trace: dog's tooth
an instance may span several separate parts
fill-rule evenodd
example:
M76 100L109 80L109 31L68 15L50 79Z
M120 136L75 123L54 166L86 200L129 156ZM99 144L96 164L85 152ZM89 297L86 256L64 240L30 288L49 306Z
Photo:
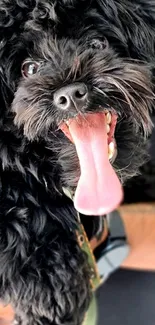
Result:
M115 146L114 142L110 142L110 144L108 146L108 157L110 161L113 157L115 152Z
M112 118L112 116L110 112L109 111L106 115L107 124L111 124Z
M106 126L107 135L110 131L110 127L108 123Z

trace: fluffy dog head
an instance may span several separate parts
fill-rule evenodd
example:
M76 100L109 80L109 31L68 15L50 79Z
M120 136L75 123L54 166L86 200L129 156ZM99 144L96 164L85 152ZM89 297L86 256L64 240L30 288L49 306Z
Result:
M62 137L61 131L57 131L60 123L79 114L84 114L96 111L113 110L117 113L118 119L115 134L118 152L114 165L122 180L136 173L138 167L144 159L145 139L151 128L151 124L149 115L152 103L151 69L150 65L152 53L152 35L146 24L142 19L139 9L134 10L134 4L120 1L72 1L35 1L7 2L1 9L3 19L1 19L1 38L1 71L5 85L5 100L9 110L16 112L15 121L16 125L22 128L25 136L32 140L44 137L55 139L57 143L57 162L61 167L60 179L64 186L76 186L79 173L79 165L74 146L68 148L68 141ZM74 104L68 109L64 109L54 101L54 95L56 91L67 85L73 85L77 83L85 85L87 89L87 99L84 104L76 108ZM57 139L61 139L62 146Z
M75 187L80 173L79 164L74 144L70 143L59 128L62 123L78 116L96 112L110 111L117 116L117 123L115 131L115 138L117 145L117 156L113 164L122 181L136 173L139 166L144 161L146 140L151 128L150 113L153 102L151 61L154 55L153 48L155 34L149 25L146 8L141 0L139 7L134 1L94 0L15 0L2 0L0 8L1 17L0 26L0 35L1 39L0 50L1 102L1 119L15 124L20 131L20 137L25 137L30 141L39 141L43 139L46 145L51 151L51 155L54 162L51 166L54 177L53 188L58 188L60 192L63 186ZM76 101L68 104L64 95L59 97L61 90L69 86L71 90L77 85Z

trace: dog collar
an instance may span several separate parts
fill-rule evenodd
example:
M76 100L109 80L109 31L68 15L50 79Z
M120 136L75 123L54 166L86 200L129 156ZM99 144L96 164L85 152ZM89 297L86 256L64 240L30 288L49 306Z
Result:
M87 254L88 258L88 263L90 271L90 280L91 286L93 291L97 289L116 269L118 269L124 260L128 256L130 249L127 239L122 219L118 211L115 211L107 215L99 217L103 220L102 229L100 229L100 234L97 233L89 242L87 235L83 226L80 219L80 214L78 213L79 226L77 233L77 237L80 248Z
M91 272L91 284L95 290L101 284L121 265L124 260L128 255L130 251L130 247L127 241L127 238L122 218L118 210L113 211L113 212L103 216L100 216L101 224L102 224L101 228L100 233L98 233L89 241L86 233L80 219L80 213L76 212L78 217L79 225L77 232L77 236L78 242L82 250L87 254L88 258L88 262L90 267ZM64 192L72 201L75 193L67 188L63 188Z
M80 247L86 254L88 258L88 262L90 273L90 284L93 292L95 290L101 285L102 281L101 277L99 273L95 258L95 256L94 256L90 241L88 239L87 235L81 222L81 220L79 223L79 226L77 232L77 237L78 243ZM78 215L79 221L80 219L80 217L78 213Z
M101 228L99 232L89 241L85 230L81 222L80 214L77 212L78 219L79 223L77 231L77 240L80 247L86 254L88 257L88 262L90 273L90 283L92 291L93 292L98 289L100 285L104 283L111 274L120 267L125 258L129 255L130 249L122 219L118 211L114 211L109 214L104 216L100 216L101 224ZM96 314L94 309L93 314L91 310L95 308L94 297L85 316L84 323L81 325L90 325L89 319L91 319L91 324L95 325ZM73 200L73 193L68 190L69 189L64 189L64 193L71 199Z

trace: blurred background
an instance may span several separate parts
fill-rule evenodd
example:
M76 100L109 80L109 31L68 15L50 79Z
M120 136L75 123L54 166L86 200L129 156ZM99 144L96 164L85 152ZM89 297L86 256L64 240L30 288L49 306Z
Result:
M98 302L99 308L99 318L98 325L155 325L155 273L137 271L119 270L111 276L107 282L98 290L97 295Z
M130 270L120 269L110 277L106 283L98 290L97 295L99 310L99 318L98 325L141 325L155 325L155 272L147 272ZM155 130L154 130L151 141L151 156L155 163ZM131 187L131 193L134 193L134 189ZM155 116L153 120L155 126ZM154 188L154 198L155 196L155 186ZM141 189L136 188L136 191ZM155 265L155 258L153 264ZM134 218L134 214L132 217ZM155 237L154 240L155 243ZM154 254L155 257L155 251Z

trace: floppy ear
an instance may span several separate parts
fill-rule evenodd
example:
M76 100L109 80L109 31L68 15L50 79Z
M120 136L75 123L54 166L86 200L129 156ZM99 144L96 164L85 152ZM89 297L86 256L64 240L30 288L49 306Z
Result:
M3 55L5 42L2 38L2 34L0 32L0 116L1 118L1 113L3 114L6 105L5 105L7 94L6 95L7 91L6 90L7 88L4 75L3 66Z
M147 59L151 54L154 55L154 41L155 29L152 27L155 26L155 2L150 0L146 1L137 0L133 1L127 0L128 1L116 0L96 0L97 5L104 18L109 24L109 29L110 31L115 29L115 34L118 39L121 38L124 43L128 47L128 51L133 58L140 59Z
M12 0L0 0L0 35L5 35L9 36L10 34L14 34L19 31L23 29L23 27L34 7L36 2L36 0L20 0L16 1Z
M32 12L36 2L36 0L20 0L16 1L8 0L1 0L0 3L0 28L7 31L12 29L16 30L22 26L28 18L29 13Z
M22 32L25 24L30 17L30 13L31 14L37 0L20 0L16 1L10 0L0 0L0 116L4 115L3 111L8 109L6 108L10 106L13 97L13 93L11 89L13 85L12 81L10 79L7 75L11 64L11 59L10 61L9 56L13 54L12 50L14 50L13 46L14 42L16 45L16 39L18 40L19 36ZM18 58L15 59L18 61ZM10 81L10 86L9 84Z
M12 97L12 93L9 87L6 82L2 67L0 65L0 118L3 117L5 117L5 113L6 113L8 109L10 104L9 102Z

